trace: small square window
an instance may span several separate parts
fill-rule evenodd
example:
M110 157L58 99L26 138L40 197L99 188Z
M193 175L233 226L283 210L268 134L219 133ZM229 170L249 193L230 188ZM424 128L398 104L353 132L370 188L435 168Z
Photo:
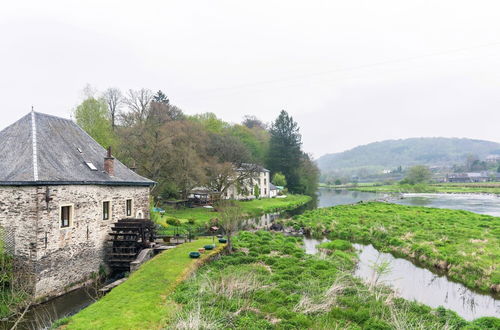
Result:
M127 200L126 201L126 216L131 216L132 214L132 201L133 200L129 199Z
M110 218L110 202L108 201L104 201L103 204L103 220L109 220Z
M72 206L63 206L62 205L60 214L61 216L60 221L61 219L61 228L66 228L70 226L71 225L72 217Z

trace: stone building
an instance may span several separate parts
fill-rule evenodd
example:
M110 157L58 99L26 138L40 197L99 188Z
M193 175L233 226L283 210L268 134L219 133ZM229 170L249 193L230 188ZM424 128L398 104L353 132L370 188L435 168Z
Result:
M77 125L73 121L36 112L32 112L0 132L0 226L7 249L33 278L33 290L36 298L62 294L72 286L86 280L104 264L105 243L113 223L123 218L149 218L149 192L154 182L138 175L117 160Z

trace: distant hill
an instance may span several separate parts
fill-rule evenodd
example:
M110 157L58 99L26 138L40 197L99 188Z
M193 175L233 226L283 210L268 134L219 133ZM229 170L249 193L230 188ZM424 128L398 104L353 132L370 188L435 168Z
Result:
M408 138L410 139L390 140L378 142L356 147L350 150L338 153L324 155L317 160L318 165L323 174L338 172L345 174L355 174L360 171L372 173L386 169L394 169L399 166L406 167L421 164L431 166L449 166L464 162L468 154L477 155L481 160L490 154L500 154L500 143L480 140L452 138Z

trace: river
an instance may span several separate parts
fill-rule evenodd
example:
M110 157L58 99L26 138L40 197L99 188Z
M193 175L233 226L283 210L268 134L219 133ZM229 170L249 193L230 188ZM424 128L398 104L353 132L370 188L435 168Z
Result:
M421 194L411 193L394 196L389 194L330 189L326 188L320 188L318 194L318 207L326 207L344 204L350 204L362 201L381 200L388 201L398 204L414 206L421 206L452 209L458 209L500 217L500 197L496 195L482 194L444 194L440 193L430 194Z

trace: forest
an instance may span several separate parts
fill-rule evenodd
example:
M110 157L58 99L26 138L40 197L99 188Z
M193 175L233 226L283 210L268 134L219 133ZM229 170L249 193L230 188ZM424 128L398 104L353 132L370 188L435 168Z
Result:
M242 164L255 164L270 169L273 183L280 186L284 185L290 193L312 195L316 192L319 175L319 170L309 155L302 150L302 139L299 124L283 109L272 123L266 123L251 115L245 115L240 123L229 123L219 118L212 112L188 115L179 107L171 103L167 95L160 90L154 94L150 89L130 90L124 93L114 87L101 92L86 87L84 101L74 109L74 116L77 123L105 148L112 147L114 156L138 173L157 182L152 194L163 199L185 198L190 190L196 187L203 186L222 193L234 182L235 168L239 168Z

